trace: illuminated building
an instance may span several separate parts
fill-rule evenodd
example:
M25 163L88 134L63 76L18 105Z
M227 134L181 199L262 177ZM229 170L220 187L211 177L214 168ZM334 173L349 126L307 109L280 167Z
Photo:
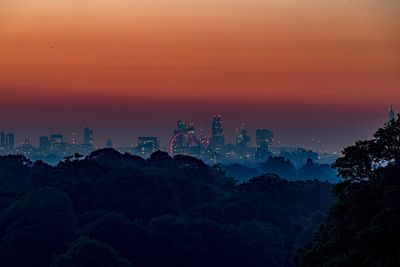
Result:
M184 151L187 146L188 136L187 137L188 129L186 123L181 120L178 120L177 125L173 132L173 136L170 142L170 153L171 155L180 154L184 153Z
M6 145L5 143L7 151L10 152L14 151L15 145L15 137L13 133L8 133L5 138L6 140L5 139Z
M88 128L84 128L84 140L83 144L90 148L93 148L94 146L94 134L92 129Z
M216 115L214 116L213 117L211 127L211 138L210 143L213 149L218 150L222 149L224 147L225 143L224 131L222 125L222 121L221 116L217 115Z

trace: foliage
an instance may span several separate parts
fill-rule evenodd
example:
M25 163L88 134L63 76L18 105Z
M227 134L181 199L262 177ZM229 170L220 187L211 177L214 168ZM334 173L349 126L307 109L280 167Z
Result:
M0 181L0 266L48 266L52 260L52 266L179 266L262 266L279 267L293 266L291 259L294 248L309 238L317 225L323 219L314 214L323 214L332 202L331 191L332 185L326 182L310 181L289 182L274 175L265 175L240 184L225 175L218 166L209 166L195 158L182 155L171 157L163 152L156 152L147 160L127 154L122 154L112 149L97 150L83 159L80 155L69 157L54 167L41 162L31 163L20 157L0 157L2 175ZM13 181L15 176L19 182Z
M20 197L1 213L0 218L0 266L47 266L54 254L62 252L66 247L68 242L74 239L76 230L75 226L76 220L71 201L67 195L53 188L43 188Z
M399 228L400 220L400 118L388 123L376 132L373 139L366 141L361 141L343 150L343 156L336 161L335 166L345 180L334 188L334 193L337 197L337 201L332 207L326 219L312 240L299 250L296 260L299 266L310 267L316 266L320 267L363 266L369 267L376 266L388 267L395 266L400 266L400 232Z
M123 258L121 258L115 250L109 245L95 240L91 240L82 236L80 239L73 243L65 254L59 255L55 257L51 265L53 267L91 267L96 266L119 267L129 267L131 266L129 262Z

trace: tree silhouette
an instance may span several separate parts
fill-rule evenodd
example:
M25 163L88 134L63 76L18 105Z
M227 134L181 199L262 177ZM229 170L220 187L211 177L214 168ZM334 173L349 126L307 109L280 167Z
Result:
M14 267L21 266L48 266L51 261L53 266L61 267L112 266L182 266L281 267L292 267L291 257L294 247L308 238L322 219L314 214L325 212L332 202L331 194L332 184L315 181L301 181L291 182L272 175L257 177L240 185L232 178L226 176L219 166L210 166L198 159L185 155L170 156L166 153L157 151L148 160L112 149L101 149L83 158L77 155L52 166L39 161L33 163L20 156L0 157L0 266Z
M338 171L341 176L346 180L352 181L356 181L377 178L382 171L389 168L399 166L400 162L400 116L397 120L393 120L386 123L384 127L377 130L373 139L369 140L356 142L355 145L347 147L342 152L343 156L337 160L333 165Z
M345 180L335 187L333 192L337 198L337 202L332 207L327 217L312 241L299 250L296 259L298 265L304 267L331 267L364 266L368 267L377 266L383 267L400 266L400 176L400 117L389 122L375 133L373 139L357 142L343 151L343 156L336 161L334 165Z

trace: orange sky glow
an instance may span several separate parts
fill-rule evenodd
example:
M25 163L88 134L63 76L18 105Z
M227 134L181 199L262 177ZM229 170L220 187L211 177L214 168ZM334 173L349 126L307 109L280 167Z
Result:
M133 120L132 114L144 112L149 116L162 113L166 116L163 120L166 141L178 115L202 116L204 124L212 113L230 114L232 133L239 116L244 120L252 116L251 127L271 127L281 133L287 144L296 145L303 141L289 142L307 127L299 122L309 123L310 132L304 133L304 138L320 132L336 149L372 131L384 118L389 101L400 107L400 1L395 0L192 0L1 0L0 6L0 115L4 118L2 127L36 135L40 130L32 133L35 123L42 123L42 130L48 125L47 131L92 125L101 129L105 128L98 118L107 118L113 128L125 133L126 122L112 126L120 118L125 116L120 107L136 109L126 111L126 121ZM330 117L337 125L322 125L333 109L343 113ZM143 133L154 134L158 129L142 124ZM341 127L343 142L336 141L338 133L326 135ZM281 111L299 113L289 117L279 117ZM73 115L68 108L72 103L77 110ZM343 116L355 110L359 114L352 117ZM369 118L364 120L366 112L374 117L373 124ZM126 135L142 134L137 128ZM308 122L311 114L321 114ZM355 124L354 120L363 121L362 125ZM153 111L144 111L152 104ZM102 108L103 103L113 110ZM179 104L185 103L181 110ZM375 115L379 109L379 118Z
M4 0L0 5L0 92L9 95L8 101L16 101L22 96L35 100L61 97L74 98L96 96L118 98L133 97L223 99L272 102L277 101L323 102L338 103L360 101L362 92L362 101L392 101L400 96L400 2L393 0L346 0L328 1L306 0L258 0L234 1L218 0L189 1L139 0L94 1Z

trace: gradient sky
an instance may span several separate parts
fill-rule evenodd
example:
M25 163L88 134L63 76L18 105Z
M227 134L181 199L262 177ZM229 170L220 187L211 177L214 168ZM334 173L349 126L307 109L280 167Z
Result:
M1 130L16 132L19 141L55 131L69 133L87 126L94 128L100 141L111 136L116 144L134 144L138 135L157 135L166 143L178 117L185 118L207 128L212 114L219 113L224 116L228 140L232 140L235 128L245 121L252 135L255 128L261 127L273 129L282 145L311 146L308 140L315 138L321 141L324 148L335 151L359 138L367 138L386 118L387 107L390 102L400 105L400 1L395 0L173 0L56 0L0 0L0 102Z

